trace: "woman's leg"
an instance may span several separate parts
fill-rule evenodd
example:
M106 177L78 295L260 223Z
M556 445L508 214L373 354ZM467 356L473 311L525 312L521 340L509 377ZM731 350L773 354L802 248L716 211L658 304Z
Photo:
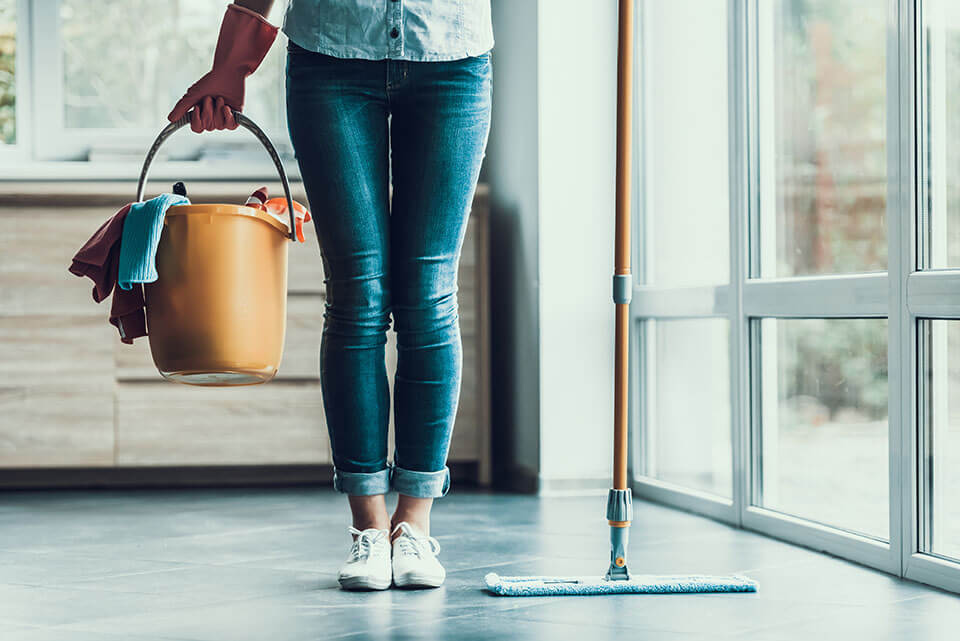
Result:
M446 461L461 389L462 345L458 314L457 279L460 254L489 131L492 90L490 55L449 62L389 62L388 87L392 117L391 130L393 185L391 248L392 307L398 346L398 359L394 390L395 453L391 481L400 496L392 524L405 520L427 533L432 499L446 494L450 484Z
M310 52L291 44L288 48L287 105L290 136L296 152L318 238L325 273L326 299L320 353L320 380L334 464L334 487L348 496L356 529L389 527L383 495L388 491L387 440L390 400L385 361L386 332L389 327L390 293L388 277L389 234L388 169L388 109L383 84L384 66L382 62L340 59Z

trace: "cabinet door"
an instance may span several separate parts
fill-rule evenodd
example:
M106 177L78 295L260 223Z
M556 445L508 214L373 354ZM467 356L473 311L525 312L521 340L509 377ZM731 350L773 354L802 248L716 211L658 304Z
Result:
M67 212L46 208L28 209L0 207L0 468L113 465L114 451L114 369L110 335L117 332L107 321L109 300L97 305L92 300L92 281L74 276L66 270L79 246L104 222L102 208L75 208Z
M329 461L328 443L318 382L272 382L262 385L231 387L193 387L164 382L120 382L117 387L117 464L123 466L324 463Z

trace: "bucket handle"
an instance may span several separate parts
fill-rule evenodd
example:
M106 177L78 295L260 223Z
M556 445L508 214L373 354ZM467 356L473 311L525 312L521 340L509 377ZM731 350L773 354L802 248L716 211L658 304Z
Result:
M237 124L251 131L267 150L279 174L286 198L290 220L289 240L297 241L294 206L289 184L282 162L274 146L262 129L249 118L239 111L234 110L233 115ZM146 155L137 186L136 202L142 202L146 183L151 164L156 154L163 142L179 129L189 124L191 119L190 111L181 118L167 125L158 135Z

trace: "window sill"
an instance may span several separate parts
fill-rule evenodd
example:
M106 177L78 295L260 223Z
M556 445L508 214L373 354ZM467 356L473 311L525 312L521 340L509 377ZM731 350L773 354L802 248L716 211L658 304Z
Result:
M136 179L130 178L118 180L60 180L0 181L0 207L119 207L135 198ZM259 178L241 181L232 180L193 179L184 181L190 198L193 202L212 202L241 203L256 188L266 185L271 197L283 195L282 187L277 177L271 179ZM147 198L172 189L171 179L155 179L151 178L145 194ZM294 180L291 184L292 197L300 202L307 203L302 183Z
M0 185L11 182L36 181L137 180L142 166L142 162L52 161L31 161L3 166ZM255 163L207 162L200 161L156 161L151 167L150 180L182 180L187 183L198 180L279 180L276 170L271 162ZM284 167L291 181L299 181L299 169L296 162L284 161Z

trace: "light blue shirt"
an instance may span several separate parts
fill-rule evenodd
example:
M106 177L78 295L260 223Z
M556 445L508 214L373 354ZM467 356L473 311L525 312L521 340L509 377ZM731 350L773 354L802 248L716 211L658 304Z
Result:
M304 49L342 58L397 59L412 61L443 61L460 59L485 53L494 46L490 0L289 0L283 23L283 31L291 41Z

